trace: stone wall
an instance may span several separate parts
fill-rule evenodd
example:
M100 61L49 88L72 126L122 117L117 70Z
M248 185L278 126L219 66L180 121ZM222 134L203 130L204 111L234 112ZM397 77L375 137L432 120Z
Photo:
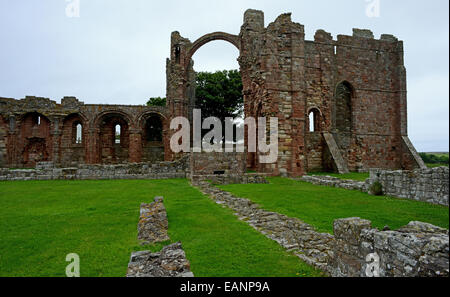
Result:
M334 220L334 235L319 232L312 226L298 219L261 209L259 205L247 199L236 197L229 193L212 186L207 182L203 181L194 183L201 191L222 206L230 208L239 219L245 222L269 238L277 242L287 250L292 252L305 262L318 268L332 276L341 277L367 277L366 270L371 261L366 261L366 256L375 252L380 259L379 266L379 276L383 277L436 276L449 276L449 234L447 230L426 223L412 222L396 231L381 231L371 228L371 221L355 218Z
M190 164L190 171L191 175L213 175L217 174L238 175L243 175L246 171L246 154L234 152L230 153L223 153L213 152L209 153L204 152L200 153L191 153Z
M63 97L59 103L48 98L27 96L21 100L0 97L0 166L14 168L32 168L40 161L51 161L60 166L68 167L83 163L90 164L108 164L168 161L173 159L169 146L169 134L170 113L166 107L162 107L138 105L109 105L85 104L74 97ZM116 125L120 126L120 143L116 136ZM78 136L78 125L81 125L81 132Z
M380 231L371 227L371 221L355 218L341 219L334 222L334 236L316 232L313 227L298 220L275 213L261 210L257 205L246 199L238 198L210 186L206 183L198 184L205 193L211 195L219 204L223 204L233 209L239 217L270 238L278 242L287 249L295 252L303 260L328 272L333 276L358 277L367 277L366 270L370 262L366 260L367 255L375 253L379 258L379 277L410 277L449 276L449 245L448 230L425 223L417 222L411 222L406 226L395 231Z
M250 173L239 175L228 174L208 175L191 175L191 182L208 181L214 184L218 185L235 184L259 184L268 183L266 179L267 175L268 174Z
M311 183L316 185L320 185L333 187L342 188L350 190L359 190L364 192L368 192L369 188L369 184L363 181L347 180L341 179L336 177L326 176L304 176L299 180Z
M406 226L394 231L380 231L371 227L371 222L357 218L339 219L334 222L334 233L335 237L334 256L328 267L332 277L369 277L375 268L379 277L428 277L449 276L449 231L426 223L418 222L411 222ZM376 262L367 257L371 253Z
M132 252L127 270L127 277L192 277L194 276L190 269L190 263L187 259L184 251L181 242L177 242L163 247L161 251L153 253L150 251L144 251ZM169 241L170 239L167 233L168 229L168 222L166 210L163 203L163 197L155 197L153 202L149 204L145 203L141 204L138 226L138 240L140 240L142 245L153 244L155 243Z
M121 179L155 179L178 178L186 178L188 175L188 158L185 157L179 160L171 162L167 161L152 164L146 163L123 164L115 165L92 165L84 164L76 167L64 168L55 168L52 162L37 163L36 169L0 169L0 180L85 180L96 179L100 180Z
M369 183L372 184L378 180L381 184L385 195L421 201L448 206L449 204L449 167L437 167L439 168L425 169L418 169L411 171L388 171L376 169L370 171L370 178Z

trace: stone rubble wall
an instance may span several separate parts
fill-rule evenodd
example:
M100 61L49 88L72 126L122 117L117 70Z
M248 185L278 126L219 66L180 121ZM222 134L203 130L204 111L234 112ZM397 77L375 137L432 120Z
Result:
M209 181L214 184L222 185L231 184L261 184L268 183L266 179L267 175L258 173L245 173L247 174L239 175L226 174L220 175L191 175L191 181L195 182L204 181Z
M439 167L437 168L418 169L410 171L389 171L376 169L370 170L370 176L369 183L372 184L377 181L381 183L385 195L402 198L427 202L447 206L449 205L449 167Z
M194 277L193 273L190 270L190 264L186 257L185 253L180 242L178 242L173 244L166 246L159 252L153 253L149 251L143 251L132 253L129 264L128 263L127 277Z
M154 202L149 204L143 203L140 207L140 216L138 226L138 240L141 240L143 245L146 244L150 244L160 242L168 241L169 237L167 233L168 229L168 223L166 210L163 203L163 197L155 197Z
M246 153L230 152L205 152L197 153L191 152L191 156L189 165L191 175L213 175L217 172L222 170L224 174L235 175L243 175L246 171Z
M110 165L98 165L82 164L77 167L67 168L55 168L52 162L46 162L38 163L35 169L0 169L0 181L11 180L89 180L132 179L156 179L179 178L186 178L188 175L188 158L185 157L179 160L171 162L167 161L152 164L144 163L137 163Z
M333 187L342 188L350 190L359 190L364 192L368 192L369 188L369 184L366 182L351 180L344 180L336 177L326 176L304 176L299 180L311 183L316 185L320 185Z
M340 219L334 221L334 236L330 234L317 232L314 227L296 218L291 218L281 214L264 210L250 200L236 197L229 193L212 186L208 182L203 181L192 184L218 203L233 210L238 217L269 238L277 242L286 249L295 253L300 259L332 276L339 277L367 277L366 270L368 264L366 260L367 254L376 253L380 257L379 276L383 277L438 276L449 276L449 243L448 230L425 223L413 222L396 231L381 231L371 228L371 222L357 218Z
M187 259L184 251L181 242L177 242L166 246L159 252L144 251L132 252L126 275L128 277L195 277L190 270L190 263ZM139 221L138 226L138 237L142 245L150 244L171 240L167 234L168 228L168 223L167 214L163 202L163 197L155 197L154 202L147 204L141 204Z
M332 235L315 231L314 227L296 218L291 218L281 214L264 210L250 200L236 197L229 193L212 186L206 180L192 184L219 204L232 209L239 218L241 220L246 222L251 226L269 238L277 242L289 251L294 251L296 255L307 263L325 271L328 263L333 254L332 248L334 239Z
M371 270L371 261L367 261L367 255L375 253L379 258L378 270L380 277L449 277L449 231L426 223L418 222L411 222L406 226L394 231L380 231L371 227L371 222L357 218L337 219L334 223L335 244L333 257L329 267L329 271L333 277L367 277L366 270Z

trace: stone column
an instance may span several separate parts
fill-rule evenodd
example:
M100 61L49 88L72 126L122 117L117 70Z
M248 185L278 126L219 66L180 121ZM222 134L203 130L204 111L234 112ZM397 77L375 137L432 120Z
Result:
M52 160L55 166L56 165L60 164L60 146L62 131L61 131L59 126L60 126L61 117L57 116L59 117L53 117L52 122L52 128L51 132L52 138Z
M138 129L130 129L129 132L129 162L133 163L137 163L141 162L142 156L142 131Z
M88 130L87 137L85 146L86 152L86 163L88 164L92 164L101 163L100 157L99 156L100 152L99 141L99 134L100 130L97 128L91 128Z

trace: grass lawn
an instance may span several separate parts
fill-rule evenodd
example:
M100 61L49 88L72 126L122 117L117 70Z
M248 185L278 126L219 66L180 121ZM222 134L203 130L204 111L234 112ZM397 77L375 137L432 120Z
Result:
M270 184L228 185L219 187L240 197L247 198L257 203L264 209L281 213L291 217L296 217L316 227L319 231L332 233L333 220L340 218L357 217L371 220L374 227L382 228L387 224L392 230L407 224L411 221L422 221L446 228L449 228L449 208L416 201L386 197L371 196L363 192L310 184L285 178L269 178Z
M233 216L231 210L223 208L190 186L187 180L142 181L48 181L0 182L0 276L65 276L65 267L69 264L65 260L67 253L77 253L80 257L80 266L81 276L124 276L131 252L145 249L137 244L137 226L140 203L152 201L154 196L164 196L169 220L169 235L173 241L182 241L184 249L191 264L191 268L196 276L318 276L319 272L302 262L295 256L287 252L275 242L267 238ZM163 245L159 244L150 248L155 251Z
M353 172L345 174L334 173L326 172L319 172L315 173L310 173L307 175L314 176L329 176L336 177L342 179L355 180L360 181L364 181L370 177L370 174L368 173L363 173Z
M449 167L449 164L445 164L433 163L426 163L427 167L429 168L444 167Z

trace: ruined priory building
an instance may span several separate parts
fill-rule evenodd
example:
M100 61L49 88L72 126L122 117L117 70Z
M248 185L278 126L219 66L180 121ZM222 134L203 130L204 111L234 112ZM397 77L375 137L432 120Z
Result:
M72 166L80 163L97 164L110 164L128 162L143 162L170 161L177 157L170 151L169 138L175 131L169 129L171 119L180 115L192 119L192 110L195 105L195 74L191 57L202 45L215 40L224 40L234 45L240 52L239 61L243 82L244 109L246 117L279 117L279 160L273 164L260 164L257 153L247 153L246 160L248 168L276 175L298 176L313 171L333 170L341 172L363 170L371 168L398 169L410 169L425 166L407 136L407 109L406 74L402 41L391 35L383 35L376 40L370 30L353 29L353 36L338 35L335 41L328 32L319 29L312 40L305 40L303 25L291 21L291 14L284 14L265 27L263 11L247 10L239 35L217 32L205 35L193 43L176 32L172 33L170 58L167 62L167 107L155 107L119 105L97 105L85 104L72 97L63 98L60 104L45 98L27 97L21 100L0 97L0 166L13 168L32 167L39 161L51 161L61 166Z

